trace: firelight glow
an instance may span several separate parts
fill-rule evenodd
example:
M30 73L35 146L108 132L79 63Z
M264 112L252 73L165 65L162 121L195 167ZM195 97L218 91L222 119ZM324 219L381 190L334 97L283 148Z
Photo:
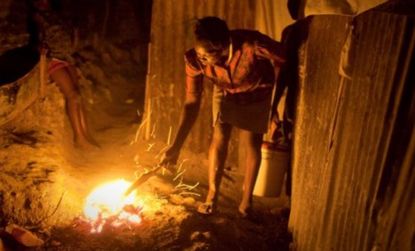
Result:
M86 217L92 224L92 232L100 232L105 224L111 219L111 226L117 227L121 225L125 222L133 223L137 224L141 222L141 218L139 214L141 210L142 206L137 197L135 192L131 193L128 197L124 196L124 193L132 183L119 179L102 185L93 190L86 200L86 204L84 208L84 213Z

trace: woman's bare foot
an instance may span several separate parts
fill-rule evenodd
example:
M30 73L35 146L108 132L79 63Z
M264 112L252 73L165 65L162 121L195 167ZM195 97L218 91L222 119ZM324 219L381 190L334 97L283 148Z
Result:
M89 140L84 139L80 140L81 139L76 139L75 142L75 146L78 148L85 150L96 150L100 149L100 146L98 144L94 144L89 141Z
M252 213L252 207L251 203L243 203L243 202L239 205L238 209L238 213L241 218L248 218Z
M202 213L200 214L210 215L216 212L216 207L214 203L210 202L204 202L199 205L197 209L197 212Z
M216 210L216 205L217 195L216 191L212 190L209 190L204 203L203 203L198 206L197 211L202 214L208 215L213 214Z

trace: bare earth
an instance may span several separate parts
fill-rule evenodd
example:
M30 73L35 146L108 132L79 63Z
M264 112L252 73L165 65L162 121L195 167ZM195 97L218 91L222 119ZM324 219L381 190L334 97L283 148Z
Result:
M256 198L255 203L256 213L253 219L240 219L237 215L235 202L222 199L216 214L208 216L198 214L195 209L204 197L207 189L195 180L188 180L185 174L160 172L138 188L138 194L146 202L143 211L143 222L137 226L123 226L119 228L106 228L99 234L90 233L81 219L85 198L97 185L120 178L132 181L141 172L157 163L159 154L166 144L155 140L144 141L137 131L140 125L142 104L144 84L140 82L144 73L126 64L121 64L116 60L123 52L110 47L102 49L99 57L92 51L80 52L80 75L81 89L93 134L101 145L100 149L79 149L73 145L71 128L65 113L63 96L52 82L48 85L45 97L38 101L14 122L0 129L0 218L0 236L7 250L288 250L290 236L287 231L288 210L274 210L285 205L282 201ZM2 231L8 223L15 223L31 231L45 241L44 247L26 248L14 241ZM186 190L190 186L194 186L193 190ZM187 168L185 162L181 168Z

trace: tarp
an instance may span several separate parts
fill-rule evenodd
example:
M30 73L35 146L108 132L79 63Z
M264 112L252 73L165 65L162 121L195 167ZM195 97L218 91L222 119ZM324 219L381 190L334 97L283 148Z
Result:
M295 21L293 19L298 19L313 15L321 15L332 14L354 16L388 1L386 0L290 0L286 1L276 0L257 0L255 8L255 25L256 29L279 41L280 40L283 29Z
M288 0L288 4L292 10L291 11L293 15L297 15L298 18L300 18L312 15L334 14L343 15L357 15L383 3L387 2L387 0Z
M256 0L255 27L256 29L265 34L278 41L280 41L282 32L284 28L294 22L289 13L288 10L286 1L264 0Z

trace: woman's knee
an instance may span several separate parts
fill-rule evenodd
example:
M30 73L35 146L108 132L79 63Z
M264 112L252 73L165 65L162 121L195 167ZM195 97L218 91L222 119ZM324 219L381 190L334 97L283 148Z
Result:
M215 126L213 135L211 143L211 147L218 148L216 149L221 149L226 148L229 142L230 138L231 130L231 126L227 124L220 124Z
M52 80L57 84L62 93L66 96L75 95L79 95L79 88L77 82L73 80L70 73L68 68L66 67L55 71L51 76Z

